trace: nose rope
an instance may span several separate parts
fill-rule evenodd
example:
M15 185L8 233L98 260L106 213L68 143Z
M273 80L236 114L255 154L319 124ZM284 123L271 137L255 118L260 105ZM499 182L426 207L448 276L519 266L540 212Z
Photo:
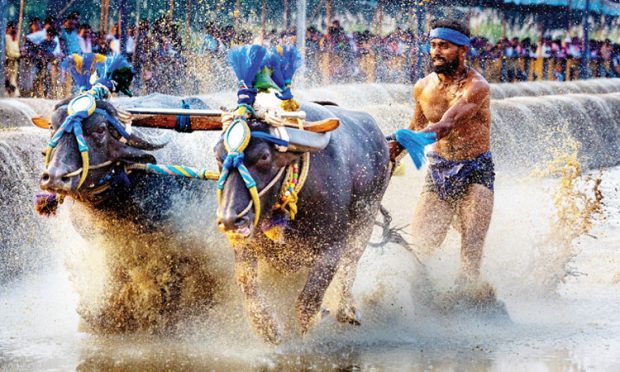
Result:
M89 165L88 169L87 171L99 169L110 165L114 162L110 160L109 160L102 163L95 165ZM63 176L67 177L73 177L78 175L83 171L83 167L80 167L80 168L72 172L68 173Z
M235 118L232 123L228 126L223 135L224 143L226 149L228 153L223 163L221 172L218 180L217 193L218 204L221 204L222 193L229 175L232 169L237 169L244 182L251 196L251 200L248 205L238 217L241 217L248 213L253 206L255 210L254 224L257 225L260 218L261 210L260 198L266 191L272 187L283 174L284 168L280 169L277 175L269 184L269 188L261 190L260 195L257 189L256 183L244 163L244 151L247 147L252 137L259 138L277 145L288 147L288 141L279 138L267 133L259 132L252 132L249 127L247 121L248 109L244 106L240 106L235 113Z
M260 199L260 197L261 197L274 186L284 173L286 167L282 167L270 182L270 183L261 190L258 195ZM245 209L237 215L237 219L238 218L245 216L251 209L253 205L253 201L250 201Z

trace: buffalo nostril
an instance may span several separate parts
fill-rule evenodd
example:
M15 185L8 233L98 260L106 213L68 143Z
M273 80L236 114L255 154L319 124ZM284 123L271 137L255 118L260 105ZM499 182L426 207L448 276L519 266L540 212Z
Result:
M224 217L218 218L217 223L218 228L222 231L226 231L235 230L245 227L249 225L248 220L245 216L226 216Z
M240 228L238 227L243 227L247 224L247 220L245 218L241 217L237 218L236 218L234 222L235 227Z

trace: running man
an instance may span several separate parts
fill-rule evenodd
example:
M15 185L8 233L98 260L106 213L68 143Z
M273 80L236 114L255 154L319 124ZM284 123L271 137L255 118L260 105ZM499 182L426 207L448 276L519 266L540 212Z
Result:
M465 63L470 41L469 28L457 21L444 19L432 22L429 35L433 72L417 82L414 87L415 111L409 128L415 131L436 133L438 141L428 148L429 169L422 194L415 211L412 225L413 231L413 246L423 263L430 258L444 240L452 222L461 235L461 271L456 285L479 292L476 288L482 289L479 279L484 240L490 223L494 198L493 187L495 172L490 150L490 86L484 78ZM395 159L403 149L395 142L390 142L391 158Z

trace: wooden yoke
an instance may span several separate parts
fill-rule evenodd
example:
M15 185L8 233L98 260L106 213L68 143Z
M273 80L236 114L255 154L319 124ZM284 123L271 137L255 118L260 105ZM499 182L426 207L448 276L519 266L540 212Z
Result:
M155 114L153 115L132 115L132 125L138 127L147 127L167 129L175 129L177 124L177 116L173 115L167 115ZM190 116L190 131L205 130L222 130L222 124L221 120L215 118L203 116Z
M124 123L130 121L132 126L168 129L177 129L177 120L179 116L189 116L189 131L197 131L222 130L222 111L218 110L169 109L165 108L127 108L120 111L121 119ZM304 121L304 130L317 133L324 133L337 129L340 123L339 119L335 118L329 118L313 122ZM49 118L35 117L32 120L33 124L41 128L47 129L49 124ZM281 123L287 126L298 128L297 121L289 120L283 115ZM130 114L128 115L122 115L122 111Z
M177 125L178 117L186 116L189 120L189 131L200 130L222 130L222 123L221 119L222 111L218 110L173 109L161 108L126 108L125 111L131 114L130 118L133 126L169 129L175 129Z

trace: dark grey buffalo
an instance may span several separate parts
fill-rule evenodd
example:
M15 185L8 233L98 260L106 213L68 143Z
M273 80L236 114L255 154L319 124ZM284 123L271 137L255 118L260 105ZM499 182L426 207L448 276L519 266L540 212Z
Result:
M338 129L332 132L330 142L324 149L311 153L311 163L307 181L299 195L298 212L295 220L289 222L282 240L272 241L263 232L272 222L272 209L279 196L281 181L261 197L261 215L258 226L254 226L255 209L242 215L252 198L238 171L232 171L222 191L221 202L217 212L219 229L226 233L234 248L236 278L246 298L246 310L253 324L268 342L279 343L282 330L269 305L265 302L257 280L257 264L259 259L264 259L281 272L292 272L304 267L309 268L308 278L296 301L296 314L303 334L307 332L319 310L326 290L338 272L341 288L341 298L336 316L337 321L359 325L359 316L353 302L351 290L356 274L356 268L370 237L374 221L390 177L390 168L386 142L374 119L366 113L350 111L336 107L305 103L301 109L307 113L307 120L316 121L332 117L340 118L341 123ZM244 162L255 181L260 192L275 177L281 167L285 167L300 157L301 153L277 151L274 146L262 139L253 137L244 153ZM227 155L222 139L216 146L215 150L220 166ZM251 131L269 131L269 127L263 122L252 122Z
M51 156L50 162L40 180L41 189L74 199L75 203L66 202L59 208L69 208L73 225L88 244L70 266L76 287L81 295L79 313L89 326L99 332L149 331L154 332L167 331L180 320L194 314L199 314L213 301L218 279L226 275L214 269L210 255L215 253L204 244L216 243L218 239L213 214L215 207L215 194L212 183L130 170L130 165L138 163L156 163L155 155L149 151L161 148L167 143L160 138L140 134L135 130L125 145L105 115L96 112L82 124L90 158L90 169L83 185L78 188L82 163L75 137L70 134L64 134ZM52 133L56 131L67 115L67 99L56 106L50 125ZM110 103L98 101L97 106L116 118L118 112ZM72 239L68 245L80 243ZM59 220L58 230L64 229Z

